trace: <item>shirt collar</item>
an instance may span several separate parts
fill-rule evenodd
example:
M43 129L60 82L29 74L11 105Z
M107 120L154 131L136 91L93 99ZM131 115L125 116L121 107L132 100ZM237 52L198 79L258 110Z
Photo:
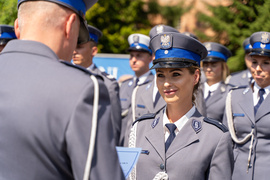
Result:
M191 109L183 116L178 120L175 122L174 123L177 127L178 132L179 132L191 117L195 112L195 109L196 111L194 104ZM165 124L170 123L170 122L166 113L167 106L164 110L163 115L163 126L166 130L168 128L165 125Z
M143 84L147 78L150 74L150 71L147 72L141 76L140 75L139 80L138 84ZM137 77L135 75L134 79L134 83Z

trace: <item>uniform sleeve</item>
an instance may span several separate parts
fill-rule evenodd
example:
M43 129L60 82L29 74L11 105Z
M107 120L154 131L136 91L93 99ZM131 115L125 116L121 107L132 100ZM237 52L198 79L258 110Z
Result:
M213 156L211 162L209 170L209 180L214 180L218 179L227 180L231 180L233 169L233 164L234 164L232 148L232 141L229 132L225 132L227 133L224 133L219 142L216 148Z
M66 146L67 156L69 156L72 170L74 176L76 180L82 180L83 178L84 171L88 152L91 129L93 106L94 91L94 87L93 83L90 79L89 82L86 86L82 91L81 95L76 104L70 118L70 122L68 125L66 132ZM99 97L99 106L97 130L96 138L95 147L91 169L90 179L110 179L113 177L118 180L124 179L123 173L121 169L115 147L115 142L113 136L113 132L111 118L111 107L109 99L108 91L103 82L99 82L99 88L100 92Z
M108 90L109 90L109 94L111 102L112 108L112 124L114 131L114 136L116 144L118 147L120 140L121 126L122 122L121 111L121 104L119 94L119 86L117 82L118 81L114 81L110 86Z

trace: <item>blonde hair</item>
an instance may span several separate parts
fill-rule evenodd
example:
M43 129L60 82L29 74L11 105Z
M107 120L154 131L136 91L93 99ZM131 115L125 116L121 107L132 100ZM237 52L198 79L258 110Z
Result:
M195 85L194 85L192 97L192 101L195 105L195 98L196 100L195 95L198 89L201 76L201 71L199 67L197 66L189 66L191 67L187 67L187 68L192 76L198 68L199 72L199 76L200 76L198 83Z

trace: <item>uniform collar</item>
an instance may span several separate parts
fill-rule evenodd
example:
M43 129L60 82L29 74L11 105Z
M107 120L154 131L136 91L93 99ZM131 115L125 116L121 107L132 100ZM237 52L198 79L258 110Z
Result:
M149 71L147 72L141 76L140 75L138 84L143 84L147 78L150 74L152 72ZM135 75L134 80L135 83L137 77Z

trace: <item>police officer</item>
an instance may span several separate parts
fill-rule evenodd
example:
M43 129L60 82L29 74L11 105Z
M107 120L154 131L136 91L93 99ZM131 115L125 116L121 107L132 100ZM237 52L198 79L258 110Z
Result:
M231 86L225 84L224 82L229 73L228 67L226 63L228 58L231 56L231 52L224 46L218 43L210 42L203 43L207 49L208 53L207 57L202 60L202 65L204 73L206 78L206 82L204 82L200 85L200 89L203 93L203 98L199 101L203 101L205 105L204 105L206 112L206 117L214 119L222 122L225 106L226 96Z
M121 145L123 145L126 134L128 134L132 123L135 118L132 110L132 95L135 100L137 88L136 90L137 85L147 84L153 81L154 76L150 70L149 72L149 65L153 58L151 49L149 47L149 43L150 39L148 36L141 34L133 34L128 37L128 41L130 46L128 49L130 56L129 62L131 69L135 72L135 76L122 82L120 89L120 96L122 111L122 123L120 139ZM127 129L128 133L126 133ZM133 108L134 110L134 105Z
M166 105L165 100L161 97L156 85L156 78L155 76L154 80L146 84L140 85L138 87L136 95L135 104L135 119L136 119L143 115L148 113L152 113L156 112ZM158 34L166 32L175 32L179 33L179 31L174 28L170 26L160 24L153 27L150 31L149 36L152 37L156 36Z
M44 0L40 1L24 0L18 0L18 17L14 26L16 35L20 40L13 40L9 42L0 55L0 69L1 74L0 81L1 85L0 94L1 99L0 106L1 121L0 126L0 179L41 180L55 179L62 180L100 179L124 179L118 159L114 144L113 133L110 116L111 107L107 89L102 81L83 68L79 68L62 60L69 61L77 44L87 42L89 38L88 30L83 17L85 13L96 1L76 0Z
M226 114L228 116L224 117L228 120L228 126L234 142L234 149L233 149L235 160L234 169L232 179L235 180L243 179L248 180L258 180L269 179L270 153L270 135L269 131L270 125L269 126L270 110L269 106L270 100L269 94L270 90L270 40L270 32L256 32L251 35L250 42L252 46L251 54L251 72L255 82L248 86L237 87L231 90L227 97Z
M130 136L129 143L129 147L141 147L143 150L136 166L129 176L130 180L137 179L173 180L190 179L231 179L232 167L233 160L232 153L230 135L226 130L226 127L217 121L204 118L198 111L194 105L194 92L198 86L200 75L200 71L199 66L200 60L205 58L207 54L206 48L198 41L185 35L178 33L167 33L156 34L151 40L151 48L155 54L155 59L153 62L153 67L156 71L158 89L161 95L166 102L166 106L157 113L148 114L141 117L134 123Z
M243 48L245 52L245 58L244 56L245 62L247 69L236 73L229 76L227 78L225 83L234 86L244 86L249 85L252 83L253 79L251 74L250 69L252 63L250 62L252 61L251 58L250 54L252 47L250 43L250 39L249 37L245 39L243 43Z
M9 41L13 39L16 39L16 34L15 36L14 28L13 26L5 25L0 25L0 52L2 51L5 46L8 42Z
M73 63L82 66L86 68L91 72L95 74L97 74L103 77L104 81L105 84L108 89L110 98L110 101L112 105L112 109L111 113L112 119L112 123L114 131L114 136L116 144L117 145L119 145L119 141L121 129L121 107L119 95L119 87L118 83L115 78L114 78L105 72L101 71L97 67L93 62L93 57L97 54L98 50L98 46L97 48L99 38L102 36L102 32L98 29L95 27L88 25L88 28L90 39L87 43L82 44L78 44L75 51L73 53Z

